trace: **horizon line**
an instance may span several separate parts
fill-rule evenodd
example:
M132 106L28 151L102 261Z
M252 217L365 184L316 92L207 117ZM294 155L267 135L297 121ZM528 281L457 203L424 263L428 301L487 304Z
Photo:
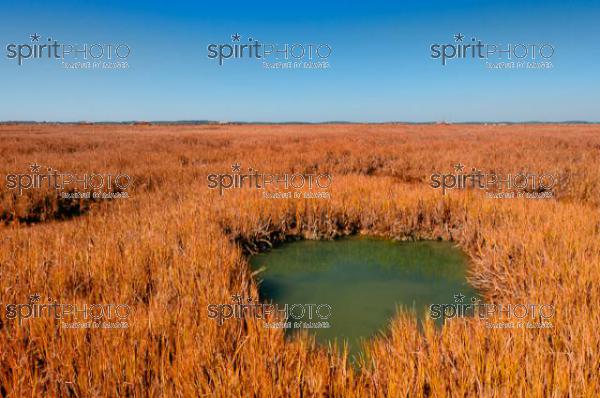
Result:
M485 120L479 121L385 121L380 122L366 121L338 121L334 120L328 121L282 121L278 122L272 121L225 121L197 119L184 119L180 120L152 120L92 121L81 120L77 121L47 121L25 120L6 120L0 121L0 125L19 124L51 124L106 125L121 124L144 125L168 125L172 124L179 125L252 125L278 125L301 124L311 125L326 124L413 124L417 125L424 124L428 125L473 124L600 124L600 121L573 120L551 121L528 120L526 121L504 121L506 120L494 121Z

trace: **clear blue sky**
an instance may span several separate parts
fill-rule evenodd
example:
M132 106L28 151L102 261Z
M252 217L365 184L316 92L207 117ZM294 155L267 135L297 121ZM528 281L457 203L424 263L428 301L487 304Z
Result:
M575 120L600 121L600 1L420 1L360 2L210 1L169 2L121 1L23 1L0 4L2 17L0 71L0 120L76 121L165 120L200 119L254 121L449 121L554 121ZM480 60L453 60L445 66L430 57L430 44L453 44L456 32L492 43L551 43L555 49L552 70L487 70ZM264 43L328 43L333 49L328 70L269 70L252 60L229 60L222 66L207 57L207 44L229 44L233 33L239 33L245 41L249 35ZM66 43L127 43L131 48L128 70L65 70L54 60L31 60L20 66L7 56L7 44L32 44L29 35L36 33Z

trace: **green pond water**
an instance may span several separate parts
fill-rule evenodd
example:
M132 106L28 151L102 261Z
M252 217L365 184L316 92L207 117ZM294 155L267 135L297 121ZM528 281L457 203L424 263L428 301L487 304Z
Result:
M253 270L264 268L257 276L262 301L282 305L302 304L302 308L296 306L294 312L295 318L289 317L291 327L287 332L294 333L294 322L303 327L328 322L330 328L309 328L319 343L326 344L337 339L338 344L346 340L351 356L360 352L361 340L375 335L380 331L384 332L397 311L414 310L422 320L430 303L454 303L454 294L464 294L466 303L472 297L478 297L477 292L466 282L467 259L463 252L448 242L427 241L411 242L399 242L367 237L352 237L331 241L311 241L305 240L284 244L268 252L259 254L249 259ZM327 305L321 306L318 315L313 305L310 320L306 304Z

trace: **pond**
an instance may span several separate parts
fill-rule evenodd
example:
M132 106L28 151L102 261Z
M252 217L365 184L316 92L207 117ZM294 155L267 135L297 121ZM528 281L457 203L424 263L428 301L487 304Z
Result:
M399 310L414 310L422 320L430 303L454 303L454 294L466 295L465 302L472 297L478 297L477 292L467 282L467 256L450 242L434 241L398 242L369 237L355 236L331 241L319 241L303 240L284 244L268 252L253 256L250 260L253 270L264 268L257 275L261 300L278 304L280 309L285 305L303 304L289 312L296 318L291 318L289 333L295 332L294 325L311 329L319 343L347 341L351 356L361 351L361 339L372 337L380 331L385 331L389 322Z

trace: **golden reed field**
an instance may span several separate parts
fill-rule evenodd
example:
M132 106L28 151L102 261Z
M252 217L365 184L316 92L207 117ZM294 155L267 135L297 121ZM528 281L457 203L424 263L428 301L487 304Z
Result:
M143 125L46 125L0 125L0 304L0 397L136 397L249 396L264 397L435 397L458 396L600 397L600 127L596 125ZM329 239L354 233L376 235L398 240L439 239L455 241L470 257L469 279L490 303L532 302L554 304L553 329L487 329L480 320L468 317L454 319L439 330L430 321L421 329L413 315L404 313L392 319L385 333L368 342L362 359L355 366L334 348L317 345L308 333L287 339L281 329L265 329L257 318L231 319L220 326L206 314L209 303L229 303L233 294L257 297L257 287L246 256L289 238ZM442 192L429 186L431 173L450 173L456 163L509 174L525 170L554 173L561 177L552 199L494 199L475 189ZM207 186L208 174L230 172L235 163L268 173L331 173L330 199L265 199L254 189L230 189L222 195ZM26 189L21 194L7 187L8 174L31 174L32 163L75 173L125 173L134 178L126 199L62 199L53 188ZM68 329L50 315L14 320L14 304L73 303L125 303L131 308L127 329Z

